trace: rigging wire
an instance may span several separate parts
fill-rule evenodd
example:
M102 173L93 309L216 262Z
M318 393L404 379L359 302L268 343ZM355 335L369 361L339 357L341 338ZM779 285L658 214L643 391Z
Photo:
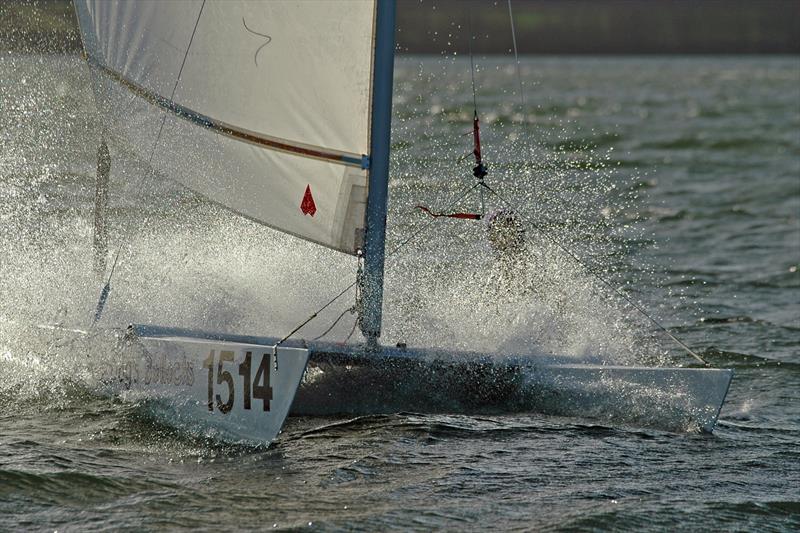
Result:
M488 191L516 213L524 218L526 222L580 265L593 277L602 283L614 293L623 299L662 331L690 355L706 366L710 366L708 362L700 356L679 339L657 320L653 317L641 306L617 287L607 280L598 272L571 250L557 238L523 214L519 210L520 205L515 206L503 196L487 185L484 185Z
M515 57L517 77L520 91L521 107L521 111L524 112L525 104L525 95L522 80L520 63L519 59L513 14L511 0L508 0L508 7L512 38L514 55Z
M591 275L602 283L614 293L622 298L663 332L686 352L706 367L710 364L679 339L644 309L618 288L605 279L601 274L591 267L555 237L541 227L522 215L530 225L568 255L585 269ZM507 0L512 39L521 103L524 112L525 100L525 94L521 74L521 68L519 58L511 0ZM509 201L486 184L485 186L488 190L516 213L521 213Z
M106 282L102 290L97 304L93 321L90 327L93 327L100 320L111 289L111 281L123 247L121 243L117 248L114 258L113 265ZM174 96L177 88L200 20L206 0L203 0L188 44L172 91L170 97L170 101L174 100ZM160 140L166 120L166 112L163 112L161 122L157 136L153 144L148 161L149 170L146 170L143 175L137 183L136 190L140 190L144 182L152 170L152 162L156 148Z
M472 46L472 40L474 39L474 35L472 27L472 7L470 3L468 15L468 25L469 31L468 48L470 60L471 74L471 83L473 100L474 114L477 118L477 103L475 81L475 70Z
M447 212L477 187L481 186L481 204L483 210L483 190L486 189L510 209L522 216L526 222L580 265L593 277L629 304L652 323L691 356L705 366L710 366L709 363L678 338L650 314L640 305L614 285L571 250L557 238L526 216L520 213L519 206L514 206L511 202L481 180L464 190L462 194L442 212ZM524 88L522 81L511 0L508 0L508 6L512 37L521 102L524 110L525 101ZM476 124L478 119L474 58L472 48L472 41L474 37L472 29L472 10L470 5L469 16L469 49L474 116ZM430 220L407 238L386 256L391 257L419 235L428 229L432 223L439 217L433 216ZM290 337L351 288L358 283L354 282L280 341L279 344ZM330 327L321 335L313 340L318 340L330 332L346 313L354 309L351 307L342 312ZM357 321L345 341L349 340L355 330Z
M342 344L346 344L352 336L354 333L358 324L358 321L354 321L353 325L349 333L342 342Z
M353 305L352 307L345 309L323 333L316 337L311 340L315 341L320 339L327 335L340 321L348 312L353 313L357 310Z
M358 279L349 285L297 326L288 334L279 340L273 348L275 349L319 315L319 313L323 311L331 305L359 283ZM435 218L431 218L422 224L418 224L416 230L412 231L410 235L387 254L386 257L390 257L397 253L417 237L429 229L435 220ZM455 207L459 203L481 183L475 183L461 191L461 193L444 209L449 210ZM312 340L317 340L329 332L350 308L348 308L342 314L324 334L317 337ZM352 336L355 326L345 341Z
M328 302L316 311L305 320L297 326L289 333L278 341L273 347L274 350L293 335L301 329L312 320L317 317L319 313L323 311L345 294L352 288L357 285L357 281L354 281L335 296Z
M474 190L483 184L483 176L485 176L485 168L482 163L480 150L479 139L477 131L478 125L477 94L475 80L475 71L474 56L472 48L472 41L474 37L472 22L472 8L471 3L468 13L468 27L469 31L468 46L470 61L471 85L473 100L473 119L476 148L474 152L477 164L475 174L479 181L464 189L461 194L441 212L445 213L449 211ZM386 255L387 258L392 256L417 237L426 231L438 217L434 216L429 220L420 226L403 241ZM319 310L312 315L276 344L279 345L316 317L324 308L340 297L358 282L354 282ZM479 191L481 217L485 212L485 199L483 186ZM322 335L313 340L317 340L329 332L347 311L346 309L329 329ZM482 174L477 171L481 170ZM352 332L347 338L351 336Z
M358 258L358 262L356 271L355 292L355 303L351 307L344 310L329 327L321 334L313 339L315 341L320 339L328 334L338 323L344 316L349 311L351 314L360 312L363 308L362 295L361 289L363 281L363 255L359 251ZM351 336L359 321L358 318L354 322L353 329L347 339Z
M480 145L479 124L475 79L475 72L474 57L472 47L472 42L474 39L474 35L472 27L472 6L470 3L468 14L468 25L469 31L468 48L470 60L471 85L473 100L473 127L474 147L473 152L476 162L476 166L473 170L473 174L481 184L487 173L487 169L482 160ZM482 216L485 214L485 194L482 188L479 191L480 212Z

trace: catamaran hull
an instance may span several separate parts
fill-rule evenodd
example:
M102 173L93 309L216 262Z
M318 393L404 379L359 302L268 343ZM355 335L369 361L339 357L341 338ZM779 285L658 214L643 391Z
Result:
M535 357L499 358L473 353L441 352L384 347L379 353L365 353L362 347L291 341L272 352L276 339L211 333L150 326L131 326L126 330L101 330L116 343L111 349L86 332L49 327L63 336L70 336L101 345L102 354L112 353L112 358L94 363L93 376L100 379L102 391L145 403L154 413L172 425L231 440L267 443L276 438L287 415L366 415L410 411L424 413L535 413L603 420L678 431L693 430L713 431L733 375L732 370L695 368L665 368L566 364Z
M409 411L433 413L493 413L526 412L605 420L680 431L695 429L710 433L715 426L732 378L732 371L716 369L611 366L573 364L537 363L535 358L494 361L486 358L452 355L446 358L410 358L395 354L382 357L360 357L355 355L311 350L308 372L299 389L291 412L298 415L341 414L355 415Z
M301 343L308 352L308 366L289 412L293 415L361 415L411 411L429 413L494 413L527 412L598 419L677 430L696 429L711 433L716 423L733 375L732 371L723 369L608 366L558 363L534 357L498 358L476 353L443 352L386 347L378 353L365 353L360 346L343 346L324 343ZM271 338L218 335L167 328L135 326L136 335L144 343L160 342L161 349L169 349L170 343L196 342L192 337L207 335L219 342L249 343L267 349L277 341Z

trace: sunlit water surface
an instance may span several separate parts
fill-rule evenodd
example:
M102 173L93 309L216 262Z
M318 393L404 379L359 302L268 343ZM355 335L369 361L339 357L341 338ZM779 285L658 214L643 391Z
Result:
M481 222L439 219L387 261L384 342L500 353L531 353L613 364L692 364L688 358L558 247L564 245L717 366L734 368L737 374L713 436L650 424L646 429L598 418L557 418L524 411L487 416L402 413L358 418L291 418L277 442L265 449L245 448L178 431L153 417L146 406L98 396L85 357L30 326L45 321L86 328L100 288L91 273L92 207L98 124L86 67L78 57L5 54L0 64L0 529L240 528L455 529L572 529L613 528L794 530L800 527L800 117L800 61L796 58L539 58L522 60L525 100L522 105L515 72L507 60L478 60L477 84L490 186L512 202L527 224L528 259L510 286L498 271ZM146 177L143 165L116 153L112 173L111 247L123 247L104 321L110 327L134 322L282 336L350 282L356 270L354 259L286 237L218 209L160 177ZM415 206L444 209L471 184L470 136L472 108L468 61L445 58L400 58L396 69L389 235L390 251L429 221ZM307 339L322 333L353 300L351 294L300 332ZM354 321L348 314L326 338L343 341ZM454 208L476 210L480 200L474 193ZM503 206L496 196L486 195L490 210Z

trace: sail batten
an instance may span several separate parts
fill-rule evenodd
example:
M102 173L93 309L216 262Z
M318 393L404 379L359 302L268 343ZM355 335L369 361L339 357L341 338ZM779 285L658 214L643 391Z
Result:
M279 230L353 255L362 245L368 189L372 69L375 0L250 1L246 0L176 0L168 2L127 2L120 0L75 0L87 59L93 69L96 94L106 131L129 151L150 162L161 175L180 182L218 204ZM304 208L307 193L313 197L314 209Z

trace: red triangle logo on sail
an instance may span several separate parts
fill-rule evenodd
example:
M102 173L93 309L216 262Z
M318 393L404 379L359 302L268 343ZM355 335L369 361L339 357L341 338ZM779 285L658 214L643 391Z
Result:
M310 186L308 184L300 206L301 211L306 215L314 216L317 210L311 191Z

